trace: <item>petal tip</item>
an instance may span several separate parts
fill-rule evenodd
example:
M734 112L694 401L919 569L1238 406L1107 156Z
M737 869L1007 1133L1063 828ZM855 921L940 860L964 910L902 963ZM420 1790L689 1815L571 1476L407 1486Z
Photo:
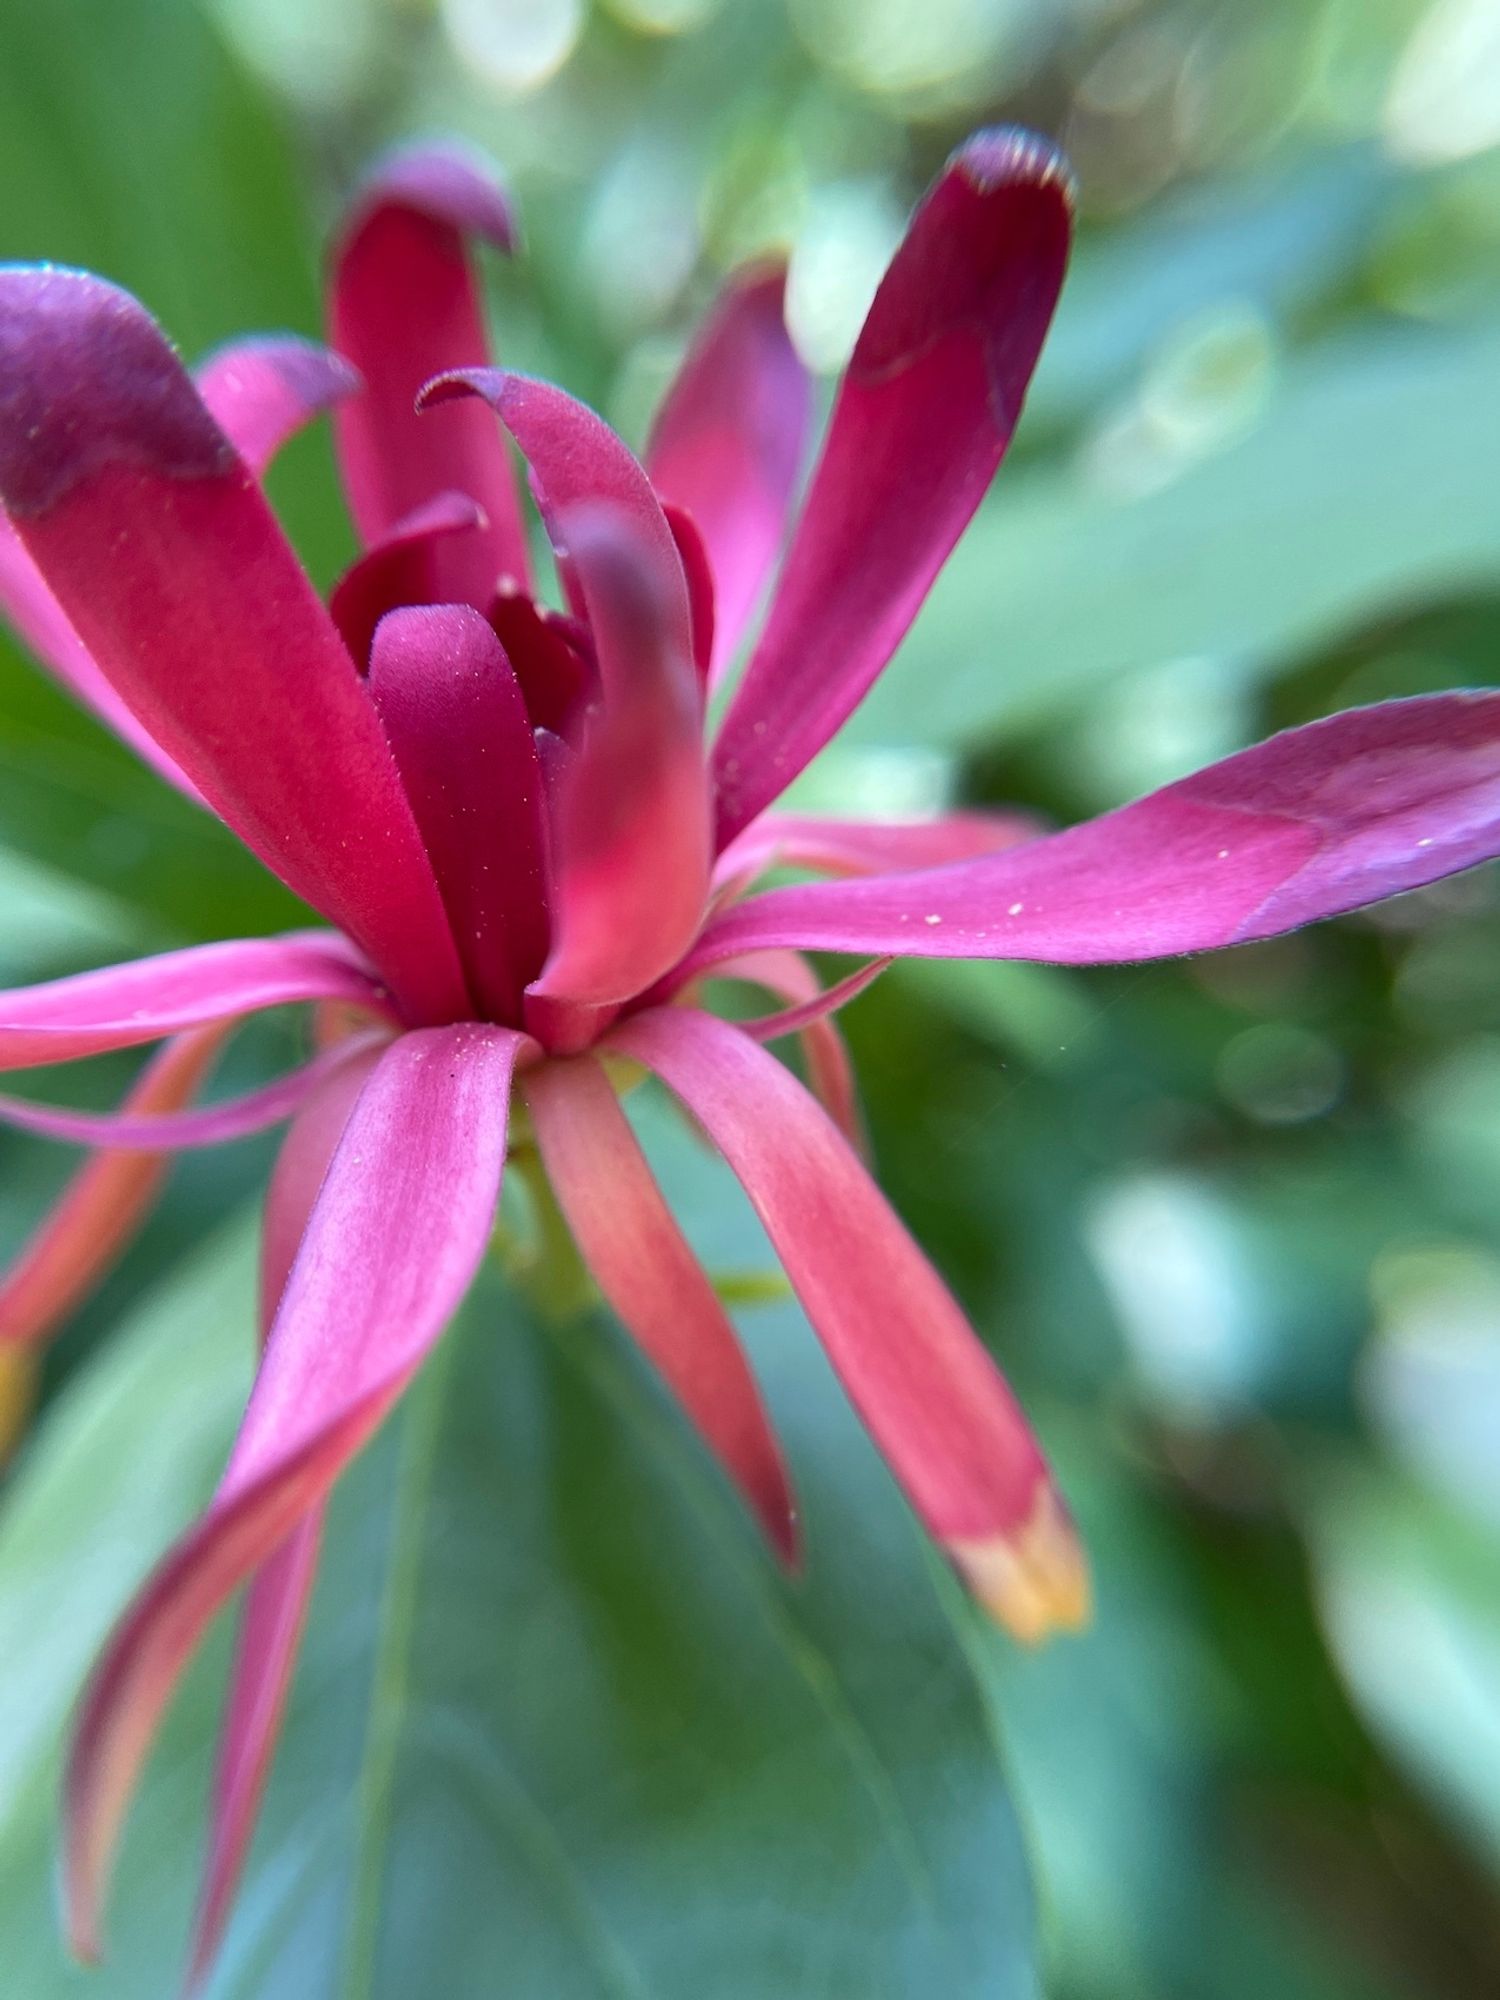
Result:
M220 476L232 471L236 457L157 323L129 293L91 274L64 267L13 265L0 269L0 503L15 517L40 517L63 500L76 485L110 464L128 464L176 479Z
M478 397L490 402L498 410L512 378L503 370L487 367L471 367L450 370L432 377L422 385L415 398L414 409L419 414L446 403L468 397Z
M1080 1632L1089 1624L1092 1606L1088 1564L1078 1534L1056 1490L1044 1479L1029 1516L1018 1530L979 1539L950 1539L944 1546L983 1609L1022 1643L1035 1646L1058 1632Z
M400 208L489 243L509 255L521 248L521 235L515 208L494 164L478 149L446 141L405 143L378 157L362 180L352 205L351 236L381 208Z
M1078 183L1066 155L1054 142L1028 128L1017 126L984 127L969 136L950 157L949 168L967 181L983 197L1011 188L1024 187L1054 190L1070 215L1077 205Z

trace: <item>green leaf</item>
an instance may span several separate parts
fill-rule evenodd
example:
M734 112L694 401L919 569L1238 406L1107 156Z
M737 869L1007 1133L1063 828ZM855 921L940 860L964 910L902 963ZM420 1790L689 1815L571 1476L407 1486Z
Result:
M545 1324L491 1272L394 1420L339 1489L302 1667L246 1890L212 1992L216 2000L352 2000L422 1991L524 2000L739 2000L844 1994L864 2000L1026 2000L1036 1993L1025 1869L990 1727L963 1637L969 1619L789 1306L756 1309L745 1322L795 1465L809 1553L802 1579L782 1579L724 1485L620 1334L600 1319ZM31 1739L54 1730L82 1663L76 1642L45 1672L48 1623L92 1637L102 1619L86 1553L115 1522L110 1578L134 1577L186 1494L143 1441L159 1432L168 1464L206 1395L148 1315L109 1391L124 1450L110 1437L93 1377L60 1404L13 1504L36 1520L32 1481L45 1478L51 1571L29 1587ZM157 2000L170 1981L186 1925L221 1656L196 1670L176 1707L131 1826L116 1901L109 2000ZM50 1825L35 1770L0 1848L0 1917L13 1977L31 2000L72 1990L51 1932ZM690 1142L657 1119L695 1227L740 1267L760 1261L743 1213ZM226 1337L221 1304L211 1346L232 1353L208 1398L218 1441L223 1387L241 1372L245 1308ZM225 1274L220 1252L174 1290L178 1318ZM85 1448L109 1478L82 1476L81 1400L95 1413ZM0 1559L0 1617L9 1617L13 1567Z
M1168 482L1137 498L1110 497L1077 471L1004 478L947 569L908 642L853 725L863 739L960 745L994 737L1072 708L1104 680L1174 659L1200 655L1274 672L1301 649L1432 596L1500 584L1500 487L1489 470L1500 456L1500 332L1367 337L1288 365L1253 430L1210 456L1182 462Z

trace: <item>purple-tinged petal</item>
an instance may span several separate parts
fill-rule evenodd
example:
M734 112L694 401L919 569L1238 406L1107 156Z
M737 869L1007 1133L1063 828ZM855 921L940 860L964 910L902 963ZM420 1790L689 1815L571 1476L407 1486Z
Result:
M602 1047L633 1058L660 1076L706 1130L741 1181L854 1405L928 1530L954 1560L991 1612L1027 1641L1082 1623L1088 1611L1084 1559L1036 1440L1011 1392L938 1276L904 1229L842 1135L787 1070L733 1026L693 1010L662 1009L637 1015L613 1028Z
M522 991L546 958L548 938L541 771L534 736L516 675L487 621L468 606L409 607L389 613L375 633L369 683L438 878L473 996L484 1018L519 1019Z
M316 343L292 335L266 335L231 342L213 352L193 371L198 390L209 412L247 467L260 478L282 446L317 416L360 389L359 374L347 361Z
M127 294L79 272L13 267L0 271L0 501L78 636L128 707L247 844L293 889L361 943L416 1018L452 1019L463 1011L463 982L442 904L381 727L347 652L248 472L212 418L160 330Z
M667 1206L612 1088L596 1061L585 1057L539 1065L527 1072L522 1086L546 1172L581 1252L602 1293L664 1380L742 1494L783 1562L795 1564L798 1553L795 1510L784 1463L766 1411L729 1316Z
M332 934L311 934L197 946L0 994L0 1070L34 1067L145 1043L270 1007L316 1000L338 1000L387 1015L388 997L343 940Z
M786 535L788 511L803 459L811 416L811 384L786 331L784 313L785 270L761 266L736 275L726 286L693 344L658 414L646 452L647 469L660 496L689 515L706 546L717 611L710 674L718 682L745 633Z
M79 1957L97 1958L100 1910L117 1835L162 1710L209 1622L230 1596L319 1507L345 1463L364 1445L458 1307L488 1244L504 1161L510 1077L523 1037L505 1029L466 1024L407 1034L387 1048L362 1090L321 1188L282 1298L231 1461L209 1510L156 1569L123 1617L89 1683L74 1740L65 1789L65 1892L70 1938Z
M211 1837L201 1885L188 1980L189 1991L197 1989L206 1977L221 1941L244 1864L280 1727L317 1566L324 1509L315 1507L251 1578L242 1611L215 1773ZM267 1192L261 1262L261 1325L264 1344L327 1169L379 1050L367 1041L339 1048L337 1066L322 1078L297 1115L283 1143Z
M603 693L602 704L589 716L558 793L553 824L553 944L546 966L528 996L528 1017L560 1052L567 1052L547 1025L554 1002L572 1008L613 1004L643 990L680 958L701 923L708 890L710 854L709 806L701 750L701 687L673 612L672 573L625 515L595 506L565 517L572 556L587 598Z
M592 505L609 505L627 519L633 536L650 555L666 595L674 640L689 658L692 651L691 619L687 583L671 529L643 468L616 433L592 410L551 383L491 368L451 370L426 384L418 401L423 414L472 397L488 403L515 440L529 464L539 504L565 578L575 593L580 587L572 574L575 554L564 521Z
M167 1152L216 1146L256 1134L293 1116L307 1097L346 1059L343 1049L325 1050L306 1064L249 1093L193 1110L141 1108L132 1103L118 1113L93 1113L40 1104L31 1100L0 1095L0 1124L62 1142L132 1152Z
M898 875L775 889L737 905L711 924L684 967L688 974L723 955L775 946L897 956L1018 959L1077 964L1153 959L1261 939L1410 890L1500 854L1500 692L1458 692L1396 701L1341 714L1289 731L1101 817L982 859Z
M330 614L360 672L367 672L373 636L381 618L397 607L443 602L441 570L443 546L453 536L479 533L485 520L477 504L461 493L441 493L391 529L345 572L330 593Z
M526 536L514 474L503 441L478 410L461 408L418 419L413 411L418 391L430 377L448 369L486 364L489 350L481 300L465 250L465 238L478 237L510 253L517 236L509 201L486 161L456 148L418 147L397 152L379 163L356 198L336 251L330 307L332 343L357 366L367 386L364 394L339 410L335 435L354 520L367 544L378 544L401 521L445 490L467 493L480 505L488 525L484 534L452 543L438 553L439 601L462 601L484 609L500 575L529 579Z
M786 1022L791 1012L800 1017L796 1023L809 1087L851 1145L864 1157L868 1157L868 1143L859 1104L856 1077L842 1033L828 1014L828 1001L837 1006L871 981L875 969L864 967L852 977L859 984L850 992L848 980L826 991L811 963L792 951L764 951L728 960L711 967L711 976L756 984L788 1004L782 1014L739 1025L762 1040L769 1039L767 1027Z
M731 886L736 894L772 868L797 868L837 877L856 877L938 866L995 852L1036 837L1043 828L1022 813L963 810L929 818L881 821L841 819L770 811L762 815L719 855L714 872L716 896Z
M15 629L33 653L82 706L86 707L121 741L179 792L199 804L204 803L198 790L131 712L89 653L40 574L25 545L8 520L0 514L0 613Z
M865 321L833 410L829 432L761 636L716 745L721 846L737 834L790 783L840 727L890 658L987 488L1008 446L1062 281L1070 237L1071 207L1067 170L1053 147L1022 131L998 130L976 134L961 147L915 213Z
M108 1271L146 1219L170 1164L158 1154L99 1151L82 1166L0 1281L0 1349L44 1341L51 1336ZM226 1025L197 1030L172 1041L154 1056L125 1099L124 1112L136 1120L167 1117L188 1103L208 1073L228 1030Z

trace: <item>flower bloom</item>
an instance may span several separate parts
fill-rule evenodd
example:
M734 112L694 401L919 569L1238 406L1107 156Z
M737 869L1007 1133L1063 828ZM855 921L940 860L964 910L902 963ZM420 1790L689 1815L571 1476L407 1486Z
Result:
M982 813L882 825L777 812L777 798L842 725L894 651L1003 457L1062 282L1071 225L1067 171L1042 141L999 131L970 139L917 209L859 335L801 511L787 532L809 424L809 386L782 324L780 272L763 266L732 277L667 396L643 460L564 390L490 367L465 240L514 245L508 202L478 162L442 149L399 154L369 181L341 235L332 269L331 351L283 338L233 345L191 376L141 307L102 280L50 267L0 271L0 599L50 669L172 782L219 816L331 929L197 947L0 996L0 1064L15 1069L161 1043L118 1115L96 1116L0 1099L6 1120L94 1150L62 1202L0 1288L0 1339L15 1349L44 1337L136 1224L169 1153L291 1120L265 1202L262 1361L219 1491L128 1607L86 1691L66 1782L66 1896L74 1945L92 1954L111 1851L162 1707L211 1618L244 1585L193 1963L208 1965L242 1864L313 1582L324 1499L452 1318L491 1237L513 1100L598 1287L665 1378L786 1561L796 1559L796 1521L786 1469L726 1312L669 1211L615 1094L622 1069L653 1071L741 1179L848 1394L928 1530L991 1611L1028 1639L1085 1615L1084 1562L1037 1443L993 1363L860 1162L851 1079L831 1012L896 955L1110 963L1255 940L1422 884L1500 852L1500 695L1451 693L1355 711L1285 734L1103 817L1055 834ZM260 473L284 437L328 406L362 555L323 604L262 497ZM235 1021L290 1002L313 1007L319 1048L306 1066L247 1097L200 1106L194 1100ZM526 463L567 608L537 600L510 446ZM779 557L779 577L721 727L706 741L705 699L737 655ZM772 1012L731 1024L701 1004L716 976L764 988ZM860 969L825 990L803 953L851 954ZM811 1093L764 1045L801 1034Z

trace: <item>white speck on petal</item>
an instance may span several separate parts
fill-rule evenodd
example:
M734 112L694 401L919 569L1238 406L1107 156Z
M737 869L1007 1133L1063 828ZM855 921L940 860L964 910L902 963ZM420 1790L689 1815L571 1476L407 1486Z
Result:
M939 925L942 921L942 917L938 914L929 914L924 917L924 922L931 926Z
M1022 913L1024 909L1024 902L1018 901L1009 906L1008 913L1011 916L1016 916Z
M1416 844L1419 848L1425 848L1430 847L1433 843L1432 837L1425 837L1418 840Z
M1218 858L1221 859L1229 858L1230 853L1230 849L1222 849L1218 851Z

